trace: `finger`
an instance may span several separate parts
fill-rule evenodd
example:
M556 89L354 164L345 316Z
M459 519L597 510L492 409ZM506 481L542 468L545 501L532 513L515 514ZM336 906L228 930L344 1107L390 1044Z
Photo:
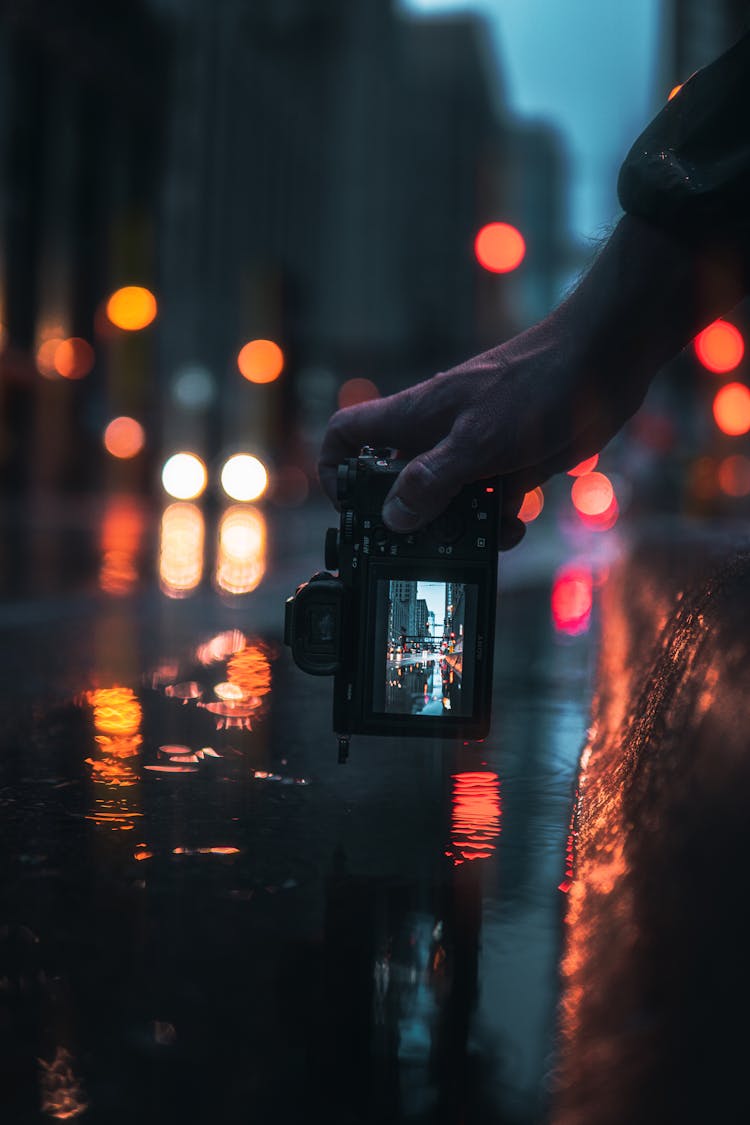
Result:
M350 457L357 456L364 445L372 445L393 448L406 445L413 435L410 431L411 397L409 392L400 392L395 395L367 402L338 411L329 422L319 456L318 471L321 484L331 500L336 502L336 483L339 464Z
M475 475L466 456L465 446L456 438L455 431L432 449L415 457L404 467L387 496L383 509L383 519L387 526L398 532L409 532L424 526L440 514L465 483L473 479Z
M504 551L510 550L519 544L523 538L526 532L526 526L519 518L513 516L509 517L502 517L499 528L498 543L499 550Z

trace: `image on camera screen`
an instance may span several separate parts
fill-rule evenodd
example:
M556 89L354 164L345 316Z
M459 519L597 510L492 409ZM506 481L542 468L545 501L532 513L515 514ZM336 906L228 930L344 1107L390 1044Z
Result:
M465 716L472 715L474 669L473 658L476 624L477 586L470 583L397 579L377 582L376 652L385 650L383 664L375 664L373 691L374 710L382 713L430 717Z

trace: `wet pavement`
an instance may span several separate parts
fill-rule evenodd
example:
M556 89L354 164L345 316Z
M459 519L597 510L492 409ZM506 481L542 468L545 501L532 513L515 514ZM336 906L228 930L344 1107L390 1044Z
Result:
M556 1125L657 1125L665 1122L733 1124L748 1121L747 1060L747 1016L750 994L745 895L747 885L750 700L748 689L748 637L750 633L750 549L747 524L713 530L672 520L642 536L607 584L601 602L602 645L589 741L582 754L575 877L568 897L567 940L563 959L558 1092L552 1119Z
M550 622L549 582L501 584L492 735L480 745L356 737L348 765L339 767L330 728L331 684L298 671L281 643L283 599L321 563L325 509L256 518L240 532L217 511L184 505L168 517L126 496L4 512L0 611L2 691L0 735L0 1099L5 1123L79 1119L88 1122L379 1122L533 1123L544 1117L550 1067L570 811L590 700L592 644L587 635L560 642Z

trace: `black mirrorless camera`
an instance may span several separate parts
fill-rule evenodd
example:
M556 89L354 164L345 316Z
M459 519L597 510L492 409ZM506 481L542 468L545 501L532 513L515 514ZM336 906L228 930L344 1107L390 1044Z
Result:
M404 463L390 459L390 452L365 447L360 455L338 466L339 528L326 532L324 571L315 574L286 601L285 639L299 668L314 675L334 675L333 726L339 737L339 758L346 761L350 733L478 739L487 733L490 722L496 598L499 485L496 478L465 486L441 516L425 528L412 534L396 534L384 526L381 513L384 501Z

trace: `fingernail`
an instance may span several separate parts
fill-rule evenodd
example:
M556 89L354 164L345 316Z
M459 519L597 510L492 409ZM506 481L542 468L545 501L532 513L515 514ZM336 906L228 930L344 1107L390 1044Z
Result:
M385 523L392 530L398 532L407 532L415 529L420 521L420 516L404 504L399 497L395 496L388 499L384 505L382 514Z

